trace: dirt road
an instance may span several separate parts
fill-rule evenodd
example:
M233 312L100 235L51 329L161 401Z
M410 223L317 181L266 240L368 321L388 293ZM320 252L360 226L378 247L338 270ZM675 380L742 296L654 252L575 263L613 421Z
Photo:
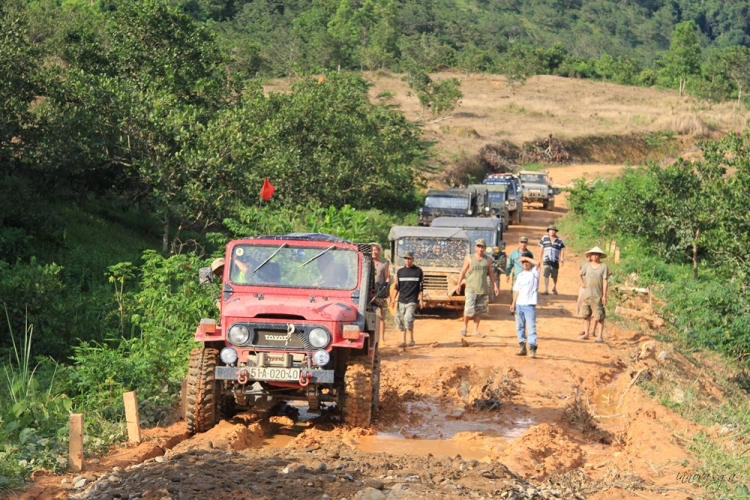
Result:
M118 450L87 466L89 477L37 475L37 482L22 498L390 498L584 498L687 498L695 494L677 480L677 474L695 470L691 457L678 445L680 437L695 431L695 427L660 406L652 404L632 382L638 345L650 339L644 331L625 331L607 325L604 345L577 339L581 321L574 316L578 287L576 274L581 256L568 252L558 283L559 295L542 296L538 312L538 359L516 357L515 319L509 314L510 290L503 280L499 301L490 306L491 317L480 325L487 338L460 338L461 320L457 314L444 311L424 313L415 324L417 346L406 350L395 348L397 332L389 330L382 350L383 362L382 402L373 430L341 428L326 415L316 420L295 422L286 416L243 415L188 440L183 423L148 431L149 440L136 447ZM566 213L565 201L560 199L554 213L526 206L522 225L512 226L506 236L510 253L521 235L526 235L536 256L546 227ZM620 167L587 165L554 168L555 183L565 184L582 175L614 175Z

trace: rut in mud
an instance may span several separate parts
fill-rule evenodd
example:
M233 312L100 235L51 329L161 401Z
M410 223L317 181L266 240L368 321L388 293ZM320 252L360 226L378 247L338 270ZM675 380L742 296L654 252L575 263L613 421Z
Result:
M490 318L480 325L485 337L461 338L462 320L450 311L426 311L418 317L415 328L416 347L396 349L398 332L389 329L381 349L382 363L381 403L371 430L340 426L334 411L325 411L316 419L302 411L298 420L294 414L245 413L191 438L182 422L146 432L147 441L135 447L123 448L86 466L90 477L35 475L36 482L21 498L334 498L542 498L648 498L658 492L666 498L683 499L694 494L688 485L677 485L676 474L694 469L692 457L677 444L676 433L693 432L697 429L666 409L650 402L634 384L639 346L651 340L644 332L624 331L608 324L603 345L577 339L581 321L574 314L578 288L576 274L581 257L568 253L559 274L558 295L542 296L538 311L538 359L516 356L515 320L509 312L510 288L503 278L499 300L490 306ZM528 236L532 252L548 225L566 213L564 200L559 200L554 213L526 206L522 225L513 225L504 237L511 252L520 236ZM588 165L557 167L554 174L557 183L565 184L584 174L615 174L620 167Z

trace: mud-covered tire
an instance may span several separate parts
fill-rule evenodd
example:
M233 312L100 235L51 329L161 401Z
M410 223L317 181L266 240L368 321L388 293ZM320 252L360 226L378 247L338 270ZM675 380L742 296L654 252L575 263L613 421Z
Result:
M517 224L520 222L519 219L519 210L514 210L510 215L510 223L513 224Z
M378 408L380 400L381 362L380 352L376 347L373 364L372 373L372 413L374 413Z
M542 202L542 208L545 210L549 209L548 208L548 201L546 200Z
M555 204L554 200L551 200L546 204L545 209L546 209L550 211L554 211Z
M344 381L344 386L340 398L340 408L342 420L345 424L355 427L368 427L371 422L373 395L373 376L371 363L368 356L358 356L348 361Z
M189 362L186 417L187 427L190 434L205 432L214 427L218 419L219 411L217 407L218 385L215 379L215 371L219 358L219 350L210 348L196 348L191 351Z

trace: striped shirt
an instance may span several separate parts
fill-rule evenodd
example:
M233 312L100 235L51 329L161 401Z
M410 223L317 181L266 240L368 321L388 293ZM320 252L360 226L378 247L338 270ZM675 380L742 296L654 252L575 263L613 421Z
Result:
M411 303L417 303L419 298L419 293L423 291L423 271L417 266L408 267L404 266L397 271L397 276L395 290L399 292L398 302L406 304Z
M545 235L540 241L539 246L543 248L543 260L544 264L551 264L556 265L559 263L561 251L566 248L561 238L557 237L552 241L549 235Z

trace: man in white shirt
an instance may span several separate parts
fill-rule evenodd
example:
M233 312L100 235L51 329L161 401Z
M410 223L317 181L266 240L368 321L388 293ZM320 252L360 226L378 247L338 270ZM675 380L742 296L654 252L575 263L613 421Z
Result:
M527 355L527 341L531 359L535 358L537 347L536 318L536 307L538 299L539 277L539 268L541 261L534 261L528 257L519 258L524 271L519 274L513 287L513 300L509 310L515 313L517 334L520 348L516 355L521 356ZM526 331L528 328L528 336Z

